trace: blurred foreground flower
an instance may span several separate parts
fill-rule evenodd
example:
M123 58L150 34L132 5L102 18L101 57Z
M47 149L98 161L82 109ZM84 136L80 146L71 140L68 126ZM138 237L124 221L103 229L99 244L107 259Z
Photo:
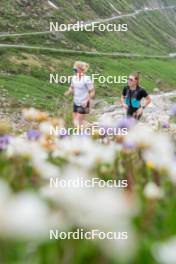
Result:
M132 258L136 251L137 245L136 237L131 222L132 218L138 211L138 205L135 199L129 199L124 192L115 189L92 187L94 188L88 188L85 186L80 186L76 187L72 185L58 188L43 187L41 190L41 194L46 198L50 199L57 204L59 208L63 211L65 217L73 226L77 226L85 229L86 230L92 230L97 229L106 232L128 232L128 239L124 240L97 240L97 242L110 257L114 257L127 259ZM72 180L78 181L82 178L85 180L90 180L90 175L86 175L86 173L73 167L70 167L63 172L63 176L59 180L74 181Z
M120 128L127 128L129 130L135 126L136 124L136 120L133 118L122 118L122 120L121 118L117 124L117 127Z
M176 116L176 104L174 105L173 105L170 111L170 115L172 116Z
M145 197L152 200L159 199L163 198L164 195L163 190L158 187L155 183L151 182L147 184L144 189L144 193Z
M32 142L20 137L15 137L11 138L9 143L7 147L6 153L7 157L11 157L20 156L29 160L31 163L34 169L38 172L40 176L46 179L48 179L51 177L58 177L59 173L59 168L47 161L48 157L48 154L42 146L37 142Z
M162 125L162 127L167 129L170 128L170 124L167 122L163 122Z
M152 251L153 255L158 263L163 264L175 264L176 262L176 237L173 237L168 240L164 242L159 242L153 246Z
M31 109L24 109L23 111L23 115L26 120L31 121L41 122L42 121L47 120L48 116L48 113L43 112L38 110L34 108L29 108Z
M42 135L40 131L36 130L28 130L27 133L27 138L30 140L38 140L41 136Z
M137 124L129 133L125 139L125 144L133 145L142 152L142 156L145 161L146 161L146 165L151 164L153 168L155 168L159 170L163 170L171 179L175 184L176 182L176 169L175 154L174 145L168 136L164 134L153 132L152 130L145 126L141 127Z
M0 220L1 218L0 225L0 237L3 237L5 239L12 239L17 240L21 239L26 240L48 240L48 230L54 226L56 226L56 220L54 216L46 204L33 193L25 192L17 194L12 194L9 188L4 182L0 181ZM59 227L59 217L57 220L57 227Z
M64 139L58 141L57 144L57 149L52 153L53 157L60 157L64 158L72 164L75 164L87 169L95 167L97 164L102 162L112 164L114 161L119 150L120 150L120 146L116 144L113 142L108 145L104 145L93 140L89 137L81 136L69 136L71 137L63 138Z
M0 135L8 134L10 132L11 128L10 124L6 121L1 120L0 123Z
M10 138L10 136L8 135L3 135L5 136L0 136L0 150L5 150L9 142Z

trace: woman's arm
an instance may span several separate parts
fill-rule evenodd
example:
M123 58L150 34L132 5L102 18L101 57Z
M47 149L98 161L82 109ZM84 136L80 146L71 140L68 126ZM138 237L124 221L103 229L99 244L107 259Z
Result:
M70 86L68 90L64 93L65 96L69 96L69 95L74 93L74 89L73 86Z
M142 106L137 110L137 114L140 115L143 113L143 109L144 109L150 104L152 100L150 96L148 95L145 99L144 105Z
M150 96L149 95L145 98L144 107L145 108L150 104L152 100Z
M96 97L95 96L95 90L93 86L91 90L89 90L89 94L90 98Z
M128 106L125 102L125 96L122 95L121 98L121 102L122 106L124 109L128 109Z

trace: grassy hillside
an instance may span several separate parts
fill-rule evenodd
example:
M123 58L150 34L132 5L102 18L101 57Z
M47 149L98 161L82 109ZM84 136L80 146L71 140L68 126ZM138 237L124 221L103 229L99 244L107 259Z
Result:
M63 99L63 94L68 86L67 84L49 84L49 73L57 73L61 75L72 75L72 66L74 61L79 59L89 62L91 66L89 74L96 73L107 76L110 75L127 75L131 72L136 71L142 71L142 85L150 91L157 87L164 90L176 88L176 80L175 73L176 59L157 60L157 59L112 58L94 56L72 55L42 51L35 51L27 49L0 48L0 53L1 57L0 66L0 88L9 90L10 95L18 100L23 99L23 103L49 109L57 108ZM134 17L124 17L117 20L113 20L113 23L128 23L128 32L90 32L70 32L55 34L31 35L7 37L0 37L0 44L22 44L37 46L77 50L105 52L124 52L155 55L174 53L176 49L176 9L154 10L150 12L143 12ZM155 8L173 5L175 1L153 0L146 1L142 0L122 1L112 0L109 2L104 0L70 1L52 1L59 9L53 8L46 0L30 1L17 0L15 1L10 0L8 1L2 0L0 8L1 17L0 18L1 33L30 32L43 31L48 30L49 21L58 21L61 23L74 23L79 20L87 21L101 19L115 16L121 13L124 14L131 13L138 9L143 9L146 7ZM108 99L109 97L119 95L124 84L106 84L95 83L97 95Z
M7 37L1 38L1 43L29 44L36 45L40 44L51 47L64 48L79 50L109 51L110 52L116 51L123 52L135 52L152 54L153 52L160 53L174 52L176 49L176 43L175 39L176 31L176 8L166 10L157 10L149 12L145 11L133 17L126 17L112 21L116 24L128 24L128 32L102 32L98 31L94 32L70 32L54 34L50 34L30 36L15 37L11 38ZM157 8L172 5L174 5L174 1L131 1L114 1L109 2L104 0L96 1L71 1L57 1L53 2L58 6L58 10L53 8L45 0L35 1L24 1L20 0L7 2L3 0L0 9L3 15L0 20L1 28L1 32L7 32L11 33L20 32L33 32L49 30L49 23L50 21L68 24L69 23L75 23L78 21L88 21L96 19L109 18L121 14L131 13L137 9L143 9L147 7Z
M72 65L75 60L80 59L89 62L91 67L89 71L90 75L94 73L106 76L110 75L113 76L126 76L131 72L140 70L142 74L142 85L147 88L150 92L157 87L164 90L174 88L176 83L175 69L176 65L176 60L165 60L147 59L149 60L141 59L133 59L133 60L122 58L113 59L113 58L66 55L60 55L56 53L29 53L26 51L21 52L14 50L12 51L1 52L1 56L0 67L1 71L0 80L0 88L4 88L8 90L11 96L19 99L23 98L26 104L37 106L42 108L53 109L53 107L58 107L59 103L63 100L63 93L68 88L68 84L49 84L49 77L50 73L68 76L72 75ZM103 97L108 100L109 97L118 96L120 93L124 84L115 83L111 84L106 83L102 84L97 81L96 80L95 85L97 92L97 96Z

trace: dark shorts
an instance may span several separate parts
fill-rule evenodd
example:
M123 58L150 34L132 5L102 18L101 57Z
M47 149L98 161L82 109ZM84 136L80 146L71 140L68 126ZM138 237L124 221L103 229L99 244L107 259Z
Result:
M88 114L89 112L89 102L86 107L81 106L77 106L75 103L73 106L73 112L75 113L84 114Z
M138 120L142 117L142 115L138 115L137 117L136 113L138 109L139 108L135 108L129 107L127 111L127 117L132 117Z

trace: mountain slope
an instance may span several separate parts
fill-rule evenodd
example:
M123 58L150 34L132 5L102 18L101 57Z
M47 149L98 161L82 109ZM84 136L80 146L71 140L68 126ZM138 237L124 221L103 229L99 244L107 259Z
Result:
M88 50L110 52L136 52L148 54L159 53L164 54L176 51L176 8L164 9L162 8L174 5L175 1L153 0L143 1L145 0L135 1L117 1L113 0L109 1L102 0L98 1L56 1L52 2L59 8L57 9L52 7L46 0L30 1L21 0L9 1L8 4L3 0L0 9L3 15L1 19L1 32L8 32L12 33L19 32L25 32L48 31L50 21L69 24L79 21L88 21L109 18L116 16L117 18L108 23L123 24L128 24L128 32L101 32L97 30L94 32L62 32L49 34L30 36L12 37L14 38L4 37L0 39L1 43L22 44L27 44L36 45L40 43L48 47L63 48L79 50ZM144 9L144 11L132 16L119 18L117 16L120 14L130 14L139 9ZM161 8L161 10L148 10L145 8Z
M175 0L112 0L108 1L102 0L78 0L74 1L54 0L49 1L45 0L7 0L1 0L0 11L0 44L32 45L35 46L58 48L81 51L106 52L136 53L143 55L165 55L176 52L176 8L171 6L175 4ZM109 75L116 76L123 75L127 76L131 72L138 71L142 71L142 84L148 91L152 92L155 87L164 90L170 90L176 88L176 77L175 73L176 63L175 59L117 58L100 56L101 57L77 54L66 54L41 50L21 49L0 46L0 53L1 57L0 66L0 89L7 89L10 95L18 100L24 99L23 104L30 105L50 109L58 109L63 99L63 94L69 83L49 84L49 73L58 73L61 75L72 75L72 66L75 60L83 60L89 62L91 67L89 73L96 73L107 76ZM49 24L50 21L57 21L60 23L75 23L80 20L87 21L103 20L109 18L111 23L128 23L128 32L76 32L56 33L48 34ZM120 83L104 84L95 81L97 95L109 100L108 97L119 95L124 84ZM46 33L33 35L15 36L2 36L2 33L8 34L17 33L33 33L37 31Z

